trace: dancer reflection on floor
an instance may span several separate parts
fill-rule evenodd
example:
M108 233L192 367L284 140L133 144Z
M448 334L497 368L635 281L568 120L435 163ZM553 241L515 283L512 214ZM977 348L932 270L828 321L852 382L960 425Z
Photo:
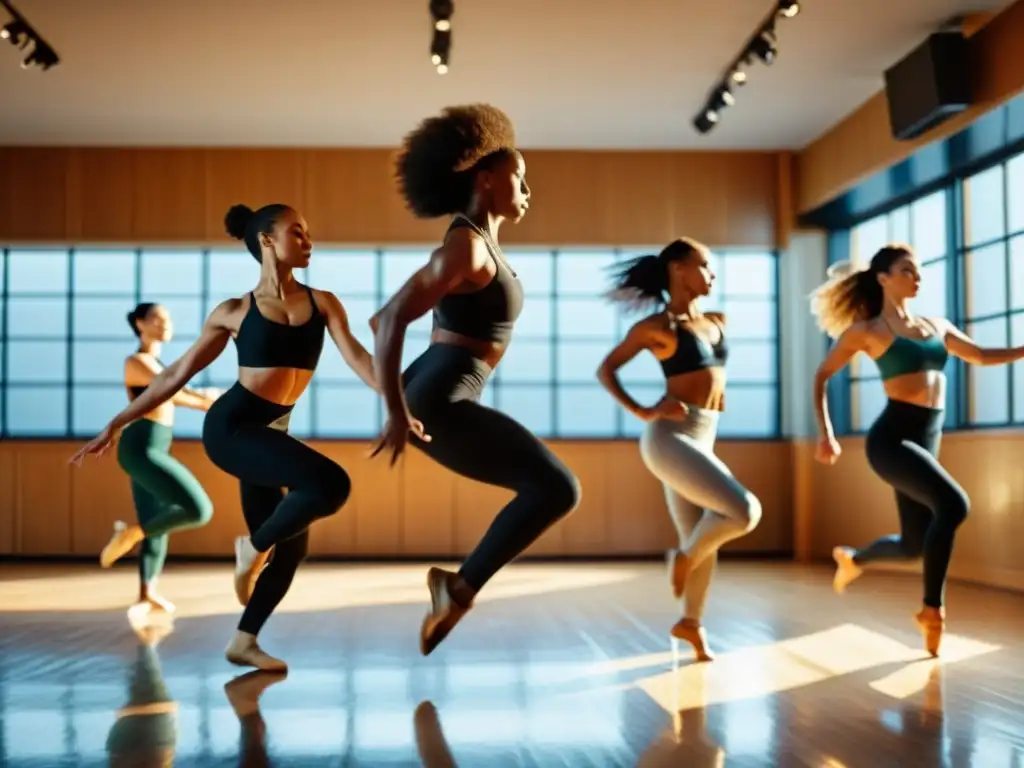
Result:
M106 741L110 767L115 768L133 768L137 766L173 766L178 734L177 725L178 703L174 700L163 679L157 646L171 632L167 625L138 625L136 631L139 638L135 663L131 666L128 678L128 701L117 713L115 722L108 734Z
M752 532L761 518L761 505L713 452L718 422L725 405L726 319L721 313L702 313L698 301L709 294L714 279L706 246L684 237L669 244L659 254L642 256L620 266L610 298L632 308L656 305L657 311L636 323L598 368L598 379L619 403L646 423L640 442L641 455L649 471L662 482L670 514L678 534L679 546L667 553L673 595L684 600L683 616L671 629L672 636L690 643L701 661L713 659L701 621L718 554L723 544ZM616 372L645 350L657 357L666 380L666 394L653 406L639 405L622 387Z
M908 302L918 294L921 279L920 266L910 246L895 244L880 249L863 270L840 264L832 268L829 280L814 293L812 307L821 328L836 341L814 378L814 400L820 436L815 457L824 464L834 464L841 452L829 417L826 386L829 379L845 367L858 352L876 361L888 401L869 431L865 443L868 461L876 474L894 489L901 533L884 537L863 548L837 547L833 552L837 565L834 586L839 593L861 574L863 566L878 561L923 559L923 607L914 617L930 654L938 654L945 621L944 590L956 533L968 514L969 500L964 490L939 463L938 457L944 419L945 382L944 368L950 353L969 363L988 366L1024 359L1024 347L1009 349L983 349L945 318L913 316Z
M287 592L308 545L308 528L315 520L334 514L348 499L351 484L348 474L338 464L286 433L287 418L310 382L319 361L326 330L351 368L370 386L375 388L372 358L352 335L345 310L333 294L298 283L293 271L309 266L313 243L305 219L292 207L275 203L254 211L243 205L234 206L224 218L229 235L243 242L261 266L257 286L247 295L222 302L210 313L199 338L185 354L162 370L139 396L71 459L78 464L88 454L103 454L125 426L164 403L221 354L232 337L238 352L239 380L212 405L204 421L203 444L213 464L240 480L243 513L251 536L236 539L235 591L245 610L225 655L230 662L275 671L286 670L286 663L265 653L257 643L257 634Z
M492 106L475 105L448 108L439 116L428 119L406 137L397 162L398 184L408 206L419 218L453 217L442 244L370 322L375 332L378 379L387 404L388 422L375 453L386 450L394 463L410 442L447 469L480 482L513 490L514 494L456 574L432 567L427 576L432 606L421 627L421 652L429 655L469 610L482 587L553 525L576 507L581 493L575 476L540 440L510 416L480 404L480 395L511 341L513 326L523 307L523 287L498 245L498 230L504 221L518 222L527 212L530 195L523 156L514 148L514 131L508 116ZM410 323L432 310L435 324L429 348L401 373L404 336Z
M171 533L205 525L213 515L212 502L194 475L170 453L175 407L179 405L207 412L220 392L212 389L191 389L184 387L168 400L129 424L122 432L117 451L118 462L131 479L131 487L138 523L129 525L118 520L111 539L100 555L101 567L108 568L138 545L139 549L139 599L129 610L133 621L153 612L172 614L175 606L156 593L156 584L166 560ZM164 367L159 358L161 346L173 339L172 317L166 307L153 303L140 303L127 315L129 325L139 340L138 350L125 360L124 381L130 401L141 396Z

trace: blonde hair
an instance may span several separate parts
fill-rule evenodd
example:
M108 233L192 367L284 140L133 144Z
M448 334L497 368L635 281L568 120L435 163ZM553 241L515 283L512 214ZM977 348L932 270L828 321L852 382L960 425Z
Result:
M883 290L877 275L888 273L895 262L904 257L913 255L911 248L903 244L888 244L876 253L867 267L857 268L849 262L837 263L827 270L828 280L811 293L811 312L816 316L818 327L832 338L837 338L853 324L873 318L881 313L883 305Z

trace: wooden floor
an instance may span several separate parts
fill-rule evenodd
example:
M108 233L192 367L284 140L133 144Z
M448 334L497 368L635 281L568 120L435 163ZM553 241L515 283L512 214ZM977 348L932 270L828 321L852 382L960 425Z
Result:
M948 595L949 625L941 661L926 660L909 617L919 606L918 576L868 574L843 597L832 595L828 569L729 561L721 566L706 620L718 657L712 664L693 664L684 652L675 671L667 631L675 617L662 568L647 564L526 565L510 568L490 585L472 614L430 658L419 657L416 634L425 603L424 567L308 565L263 635L264 647L291 662L286 680L239 674L220 655L237 619L228 564L172 566L162 582L163 592L179 606L175 627L158 643L145 643L129 625L123 606L134 596L134 573L130 566L107 573L91 567L0 566L0 760L4 766L388 766L811 766L815 768L927 766L1024 767L1024 595L953 584Z

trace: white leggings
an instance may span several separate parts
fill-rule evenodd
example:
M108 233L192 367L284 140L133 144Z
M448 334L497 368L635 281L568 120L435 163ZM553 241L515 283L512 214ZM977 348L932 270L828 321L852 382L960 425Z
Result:
M698 620L702 617L719 547L752 531L761 519L760 501L737 481L729 469L713 452L719 416L719 412L689 406L689 411L684 421L656 420L648 423L640 441L641 455L649 471L663 483L668 507L679 537L679 549L690 558L690 572L686 582L684 618Z

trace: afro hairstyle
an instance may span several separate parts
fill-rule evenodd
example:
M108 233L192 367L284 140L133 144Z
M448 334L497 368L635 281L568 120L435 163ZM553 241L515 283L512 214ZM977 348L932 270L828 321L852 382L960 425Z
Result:
M474 176L477 169L486 167L489 161L507 156L515 151L514 127L509 117L498 108L485 104L446 107L440 115L428 118L404 138L395 163L395 177L408 209L419 218L435 218L465 211L472 197Z

